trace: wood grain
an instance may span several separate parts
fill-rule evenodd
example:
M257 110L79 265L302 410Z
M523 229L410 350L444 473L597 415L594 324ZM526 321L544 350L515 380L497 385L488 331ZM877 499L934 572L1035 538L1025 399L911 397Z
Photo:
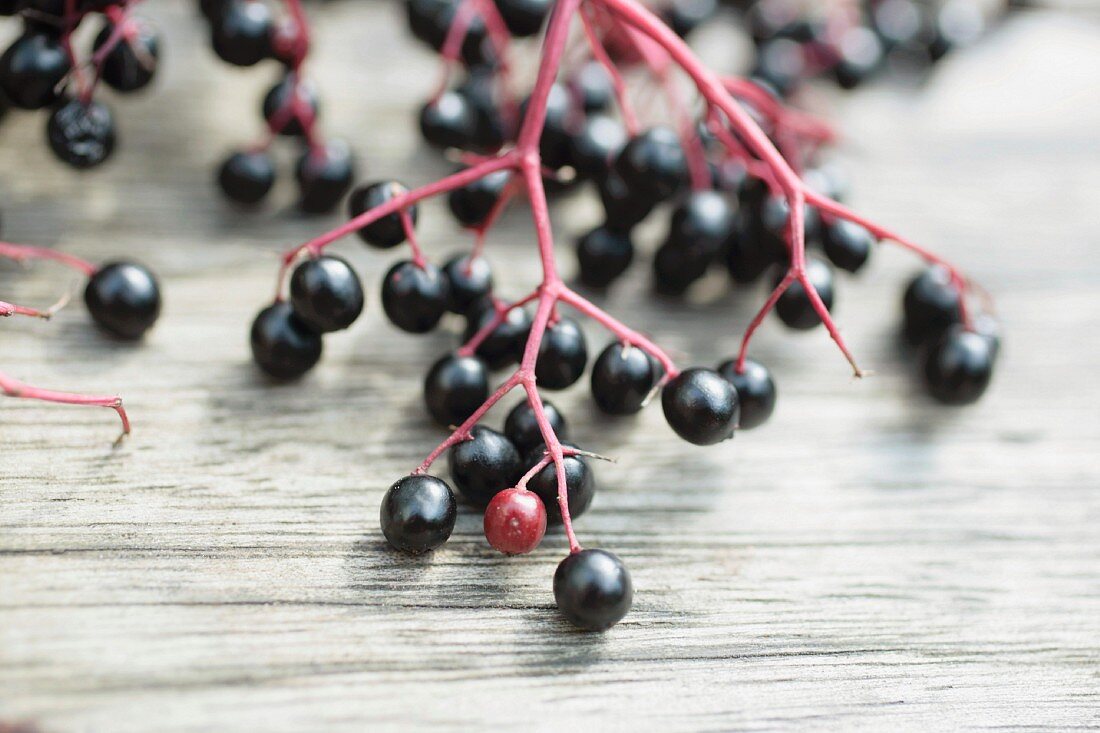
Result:
M235 72L213 62L196 20L181 8L151 4L147 11L168 30L163 79L150 97L112 100L122 127L118 159L104 172L74 176L47 159L39 114L8 119L0 146L5 237L56 245L98 260L122 254L148 261L164 278L164 319L140 349L104 342L77 305L52 322L4 321L2 368L44 386L123 393L136 425L133 441L112 452L112 413L5 401L0 474L0 722L30 721L44 731L304 731L542 729L562 730L1083 729L1100 727L1100 370L1096 204L1100 190L1100 33L1082 16L1028 11L943 68L918 91L882 86L827 103L844 123L856 206L951 255L997 295L1007 334L1003 363L985 401L969 410L945 410L922 399L894 339L900 288L915 264L901 253L883 250L870 271L841 289L837 309L844 332L874 378L855 384L824 334L792 335L770 322L755 353L776 369L782 398L772 424L715 449L698 450L674 440L656 408L626 422L599 418L581 387L561 397L580 443L620 461L597 467L602 489L577 528L583 543L613 549L630 565L638 591L633 613L606 636L575 633L556 618L549 580L565 543L556 535L528 558L504 560L487 549L475 514L464 510L451 543L428 559L405 559L385 549L376 523L380 494L442 438L419 410L419 375L454 336L407 337L383 323L375 287L390 257L342 244L372 288L366 316L349 332L328 338L323 366L295 387L268 386L248 364L246 326L273 288L275 253L336 221L303 221L280 209L249 217L226 211L211 192L210 169L226 150L257 132L256 105L274 70ZM403 37L396 5L327 5L320 17L317 69L327 129L352 139L367 172L421 184L446 168L418 147L409 112L435 81L433 61ZM692 364L730 355L760 291L729 295L717 281L705 301L688 307L651 299L643 267L605 303ZM516 294L537 278L530 226L517 209L490 240L490 254ZM21 302L49 303L69 277L44 266L0 271L3 293ZM421 216L424 244L439 255L468 245L440 207L428 206ZM591 201L577 199L555 209L564 265L570 267L569 240L597 215Z

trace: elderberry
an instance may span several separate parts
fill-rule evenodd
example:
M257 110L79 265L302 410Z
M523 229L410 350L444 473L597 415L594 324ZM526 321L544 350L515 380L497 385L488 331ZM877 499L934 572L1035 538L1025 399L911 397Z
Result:
M329 139L323 148L306 150L300 157L296 169L296 176L300 189L299 205L303 212L310 214L326 213L334 208L352 185L354 177L354 166L350 148L342 141Z
M254 360L263 371L275 379L288 380L300 377L316 365L322 354L322 337L300 320L294 313L290 303L278 302L267 307L258 314L252 325L250 336L250 344Z
M553 585L556 603L562 615L573 625L585 630L602 631L609 629L624 617L631 608L633 596L633 587L630 575L622 561L612 553L596 548L572 553L561 562L555 572Z
M510 555L525 554L536 548L545 534L547 523L546 511L540 498L532 492L524 489L509 488L496 494L486 508L483 521L484 533L491 546L501 552Z
M92 99L87 102L76 99L61 101L52 111L47 124L47 139L51 149L58 159L77 169L89 169L102 163L113 153L116 138L114 122L109 109L103 104Z
M128 32L104 56L102 67L102 80L117 91L124 93L135 92L147 86L155 76L159 54L160 43L158 34L152 26L143 21L130 19L127 23ZM97 52L104 48L117 29L113 23L107 23L97 36L92 49Z
M669 381L662 390L662 407L667 422L682 439L697 445L711 445L732 437L739 418L739 407L738 394L731 383L713 370L702 368L693 368L684 371Z
M659 200L667 199L677 192L684 182L687 170L685 156L678 136L675 131L667 127L657 126L640 133L628 142L615 161L614 169L629 189L637 194Z
M364 213L408 192L408 188L398 181L387 180L376 182L356 188L348 198L348 211L351 218L357 217ZM406 240L406 233L400 214L396 212L386 215L360 228L357 233L364 242L376 248L387 249L400 245ZM414 204L405 209L414 227L418 219L418 206Z
M273 23L270 10L266 4L257 0L228 0L221 9L212 22L212 43L214 51L223 61L236 66L252 66L269 57L272 52L272 35Z
M535 369L535 377L539 386L553 390L564 389L575 383L582 375L587 362L587 349L585 337L578 323L572 318L562 317L558 322L547 326L539 346Z
M436 265L426 262L421 266L409 260L403 260L393 265L384 277L382 291L382 303L384 311L391 323L403 330L412 333L426 333L435 327L446 311L449 288L446 278Z
M501 433L479 424L471 430L469 439L457 443L449 450L448 457L449 470L454 484L471 503L480 507L486 506L497 493L515 485L522 474L523 466L520 454L513 443Z
M426 475L410 475L399 480L390 487L383 498L380 509L380 520L382 532L391 546L400 551L410 554L421 554L441 546L451 536L457 516L457 505L453 494L447 483L437 477Z
M596 491L596 482L594 472L585 457L577 455L564 455L562 465L565 472L567 500L570 517L575 519L583 514L590 506ZM557 470L554 463L550 462L529 480L528 489L539 496L545 506L548 524L553 525L561 524L563 520L558 501L558 487ZM546 447L541 443L527 453L526 464L528 468L535 467L545 456ZM563 448L573 448L573 446L563 444Z
M952 405L964 405L973 403L981 397L991 381L994 364L999 345L995 338L963 328L960 323L952 326L935 342L929 345L924 356L923 371L926 386L930 394L941 403Z
M795 279L775 303L775 312L782 322L790 328L798 330L809 330L823 323L813 304L806 289L801 281ZM832 310L834 299L834 275L830 266L822 260L814 257L807 257L805 264L806 276L819 297L826 310ZM785 275L781 272L776 279L776 285Z
M905 291L903 301L904 322L903 327L903 335L910 344L915 345L937 338L951 326L959 321L961 317L959 292L952 280L950 274L945 268L934 266L927 269L911 281Z
M452 190L448 196L448 203L450 210L459 223L467 227L475 227L481 224L491 212L511 179L511 172L507 170L499 170L482 177L464 186Z
M667 240L656 252L652 262L655 289L661 294L671 296L681 296L694 283L704 276L712 260L706 251L700 248L680 246Z
M482 301L490 296L493 284L492 272L488 262L484 257L472 257L467 254L457 254L449 259L443 266L443 272L449 284L447 304L447 308L451 313L465 314L477 303Z
M438 98L429 101L422 106L419 116L419 123L422 136L431 145L442 148L452 147L463 148L470 146L475 135L477 123L477 112L466 96L454 91L445 91Z
M230 200L243 205L254 205L260 202L271 190L274 184L276 174L274 162L269 154L263 151L246 151L231 154L223 163L219 169L217 181L222 191Z
M647 217L660 200L646 192L639 192L631 189L613 168L598 183L601 202L605 211L605 226L615 231L628 232Z
M737 359L730 359L719 365L718 372L733 385L737 393L740 410L739 429L752 429L766 422L774 410L777 398L776 386L767 368L755 361L746 358L741 373L736 370Z
M822 226L821 235L824 253L835 266L854 274L866 264L876 240L873 234L863 226L847 220L837 218Z
M579 278L587 286L600 288L608 286L628 269L634 257L634 246L629 233L610 229L605 225L594 228L576 241L576 251L579 267Z
M358 277L347 260L326 254L304 262L297 266L290 279L290 298L295 314L314 331L324 333L345 329L357 319L364 307L364 294Z
M534 411L530 404L525 400L516 405L507 415L504 426L504 433L516 446L523 453L527 453L532 449L544 443L544 438L535 416ZM567 424L563 415L551 402L543 400L543 412L552 431L561 441L567 437Z
M476 357L449 354L435 362L426 376L424 384L424 400L429 413L436 422L445 427L459 425L471 416L489 398L489 370L483 360Z
M32 31L28 30L10 45L0 58L0 87L9 102L16 107L31 110L44 108L58 99L58 86L71 69L71 62L56 33Z
M298 137L306 135L299 110L292 111L296 101L298 107L304 105L309 111L310 117L316 118L319 106L316 93L311 84L299 80L296 74L289 74L270 88L264 97L261 110L265 121L270 125L279 120L283 121L276 133L283 136Z
M536 35L540 30L554 0L494 0L497 7L510 33L514 36L520 38Z
M531 328L531 317L524 308L518 307L509 309L504 318L481 342L474 352L484 359L491 369L500 369L515 361L517 354L521 354ZM467 343L482 329L488 326L496 318L496 308L489 298L474 304L466 313L466 324L462 340Z
M588 116L577 130L569 136L568 143L569 147L568 158L571 165L582 178L598 180L607 175L611 165L625 144L627 139L625 128L619 121L606 114L593 114Z
M90 277L84 292L85 303L93 319L101 327L119 338L133 340L140 338L156 321L160 313L161 301L159 285L153 273L144 266L130 262L114 262L102 266Z
M651 358L641 348L625 345L617 341L608 345L593 364L591 376L591 390L594 401L603 412L613 415L630 415L640 411L656 382L658 374Z

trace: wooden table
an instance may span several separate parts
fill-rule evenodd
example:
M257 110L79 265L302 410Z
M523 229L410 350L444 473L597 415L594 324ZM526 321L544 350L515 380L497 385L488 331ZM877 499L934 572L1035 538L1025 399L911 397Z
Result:
M327 338L323 365L300 384L273 388L249 364L246 328L273 288L277 252L338 221L301 220L281 207L241 217L212 196L210 171L226 150L258 131L256 107L275 70L233 71L214 62L195 19L182 7L147 8L167 30L164 74L154 95L112 101L121 125L121 148L107 171L75 176L49 159L39 114L5 121L0 149L5 236L52 245L98 260L123 255L147 261L162 275L166 304L162 320L140 348L110 343L93 331L79 303L51 322L5 321L2 369L45 386L123 393L136 425L132 440L116 451L111 413L6 400L0 470L0 721L32 721L43 731L300 731L548 729L605 730L1084 728L1100 726L1100 398L1098 208L1100 189L1100 39L1094 15L1028 11L944 67L918 91L885 85L827 103L844 124L856 206L951 255L996 294L1008 336L996 381L979 406L944 410L923 398L895 341L900 292L915 263L901 252L883 250L867 273L843 284L836 309L845 334L874 378L855 383L824 333L793 335L769 321L754 353L777 371L782 398L771 424L715 449L697 449L675 440L655 407L631 422L600 419L583 388L559 397L582 445L620 459L597 467L601 487L593 509L577 523L582 542L618 552L632 570L638 594L630 616L605 636L574 632L556 617L549 581L565 542L554 534L533 555L509 561L488 550L476 514L464 509L450 544L427 559L408 559L386 550L376 522L380 495L442 437L422 416L419 381L430 360L453 343L447 332L419 340L397 332L382 319L376 284L390 259L350 241L341 246L370 284L368 311L350 332ZM425 183L447 167L418 146L409 113L436 81L434 61L405 39L396 5L328 5L320 15L317 67L327 129L349 136L363 157L367 174ZM761 291L730 295L718 281L700 305L674 305L649 298L644 266L604 302L690 363L710 364L730 354ZM520 206L489 241L491 255L515 294L537 278L530 226ZM46 304L69 284L69 274L43 266L0 273L3 294L20 302ZM424 244L439 255L469 245L440 206L428 206L421 214ZM570 238L597 215L588 196L556 209L564 266L571 267Z

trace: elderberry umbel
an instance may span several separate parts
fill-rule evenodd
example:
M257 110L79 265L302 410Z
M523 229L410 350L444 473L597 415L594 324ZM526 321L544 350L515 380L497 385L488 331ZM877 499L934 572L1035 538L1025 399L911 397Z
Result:
M489 545L508 555L535 551L545 534L562 534L570 549L554 575L553 592L561 616L582 629L605 630L626 616L633 599L633 582L622 558L603 550L582 548L573 522L597 506L596 453L566 440L567 419L544 395L574 386L586 376L596 407L613 416L632 416L658 396L670 433L701 446L723 443L741 429L761 429L777 409L777 378L765 363L748 358L752 337L772 313L793 330L825 329L857 376L865 375L832 318L836 273L860 271L879 243L893 242L919 255L934 269L911 286L905 298L905 331L924 344L919 356L930 393L939 401L959 404L975 400L988 385L1000 341L976 285L940 257L838 203L844 189L820 153L835 135L825 123L785 104L763 83L712 74L680 39L702 20L675 7L662 12L674 29L636 0L561 0L543 7L528 0L409 0L406 5L413 34L443 55L447 79L421 112L421 128L430 144L466 148L466 167L418 189L389 180L369 183L350 198L350 221L291 250L283 258L276 299L261 311L252 330L254 357L264 372L286 378L297 377L318 363L322 331L344 326L359 300L348 265L318 266L329 244L356 232L389 266L377 286L393 337L441 331L461 335L435 358L422 386L426 412L449 433L425 459L386 491L380 514L383 536L397 549L417 555L441 546L454 529L457 500L485 513L482 526ZM764 280L771 292L740 338L740 348L717 368L681 368L647 336L630 328L570 286L558 270L547 196L585 187L599 195L605 217L576 243L583 284L605 288L625 273L635 256L637 225L656 212L669 216L653 265L656 290L668 295L687 294L715 268L727 270L736 292L747 296L749 283ZM506 203L523 196L530 204L542 277L527 294L508 292L504 269L493 269L489 235ZM512 41L536 28L548 11L534 87L517 98L510 82ZM424 202L440 197L473 239L469 250L455 252L454 241L420 243L417 226L433 212ZM626 81L648 74L668 104L650 119L636 110ZM589 366L589 341L596 326L611 332L608 342ZM490 414L514 391L521 396L504 417ZM446 456L449 477L428 473ZM446 247L442 266L429 256ZM693 83L682 86L674 67Z

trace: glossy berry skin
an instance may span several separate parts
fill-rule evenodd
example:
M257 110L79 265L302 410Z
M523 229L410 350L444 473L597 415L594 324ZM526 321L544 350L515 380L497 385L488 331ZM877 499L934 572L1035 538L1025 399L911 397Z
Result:
M348 262L341 258L329 255L322 255L303 262L295 268L290 279L290 300L295 314L315 332L324 333L346 329L357 319L364 307L364 296L360 280Z
M146 87L155 76L160 47L159 36L151 26L143 21L130 19L130 28L137 30L133 35L118 42L105 56L102 69L102 80L116 91L123 93L131 93ZM107 43L115 29L113 24L108 23L97 36L94 42L94 50L98 51Z
M251 327L250 342L254 362L268 375L280 380L291 380L300 377L316 365L322 354L322 337L298 318L289 303L281 302L267 307L258 314Z
M857 272L867 263L876 240L873 234L863 226L840 218L822 225L821 236L824 253L836 267L852 273Z
M697 248L712 256L730 236L733 228L736 209L727 197L715 191L704 190L692 192L673 212L666 241L680 246Z
M426 376L424 384L424 398L429 414L440 425L446 427L459 425L472 415L489 397L490 391L488 367L480 358L450 354L440 358L431 368Z
M273 22L270 10L266 4L257 0L230 0L212 22L212 45L215 52L222 60L230 64L243 67L255 65L271 55Z
M579 129L569 137L569 162L581 177L593 180L598 180L607 174L612 164L627 141L626 130L620 122L611 116L602 114L594 114L587 117Z
M91 315L98 325L113 335L126 340L135 340L142 337L158 318L161 306L161 299L159 286L153 273L142 265L130 262L114 262L103 266L89 279L84 294L85 303Z
M656 252L652 263L654 278L654 286L657 292L665 295L677 297L683 295L690 286L704 276L712 260L711 256L702 248L693 246L683 246L670 242L665 242Z
M739 418L739 407L738 394L731 383L713 370L701 368L693 368L684 371L669 381L662 390L662 405L666 421L681 438L695 445L712 445L732 437Z
M658 126L641 133L629 141L616 159L614 170L632 192L660 200L668 199L683 185L687 174L686 160L677 133L670 128Z
M600 410L610 415L627 415L634 414L641 410L657 379L657 372L651 359L642 349L635 347L624 347L622 343L616 341L608 345L594 363L591 375L591 389L593 398Z
M561 614L576 627L590 631L604 631L615 625L630 611L633 597L633 587L630 575L622 561L612 553L597 549L589 549L573 553L561 561L555 573L553 586L556 603Z
M457 504L449 485L439 478L427 475L411 475L400 479L389 488L384 497L380 509L380 521L383 534L392 547L405 553L415 555L430 551L444 544L451 534L457 517Z
M344 142L337 140L329 140L321 151L308 150L301 155L296 166L296 176L300 189L299 206L305 214L320 214L332 211L350 188L354 179L354 164L350 149Z
M795 280L779 298L775 306L775 312L782 322L790 328L798 330L809 330L821 324L821 320L813 306L806 290L800 281ZM834 277L832 269L824 261L810 256L806 261L806 274L827 310L832 310L834 299ZM776 283L782 278L781 274Z
M583 514L590 506L596 491L596 482L594 472L585 457L574 455L566 455L563 460L570 517L575 519ZM541 498L546 510L548 523L553 526L563 523L558 500L558 490L557 473L554 463L550 463L542 469L530 479L527 488ZM541 443L527 453L526 464L528 470L544 458L545 446Z
M777 398L776 386L767 368L755 361L746 358L742 373L736 372L736 359L731 359L720 364L717 371L733 385L737 392L740 409L740 418L738 428L743 429L752 429L766 422L774 410Z
M535 35L539 32L552 4L552 0L494 0L501 15L511 34L516 37L527 37Z
M937 341L929 345L924 355L923 374L928 393L939 402L950 405L964 405L973 403L981 397L991 381L994 364L998 351L998 341L986 335L966 330L960 325L953 325Z
M298 97L299 105L304 104L310 110L313 117L317 116L319 107L317 97L312 85L302 82L295 83L294 76L288 75L271 87L264 97L261 110L264 118L270 125L278 117L286 121L278 131L279 135L294 137L305 135L305 130L298 115L289 113L289 107L292 103L292 93Z
M401 195L408 193L408 188L398 181L389 180L376 182L356 188L348 198L348 212L350 218L354 218ZM382 217L371 223L360 228L357 233L366 244L379 249L390 249L405 242L406 234L400 214L395 212ZM414 227L418 219L418 206L414 204L406 209Z
M479 507L485 507L497 493L515 485L523 471L521 455L511 441L501 433L479 424L471 430L470 439L455 444L448 452L448 462L451 476L455 485L470 503Z
M256 205L265 198L274 185L276 173L274 162L266 152L258 151L234 152L224 161L218 172L218 184L225 196L235 203L245 206Z
M441 148L467 148L475 136L477 123L477 112L466 96L454 91L446 91L435 100L430 100L422 106L419 115L419 123L422 136L431 145Z
M449 286L441 270L432 263L426 263L421 267L407 259L392 266L385 276L382 289L382 303L385 314L393 324L402 330L412 333L426 333L434 328L445 313Z
M457 254L449 259L442 268L449 284L447 308L452 313L465 314L476 304L491 296L493 281L492 272L487 260L483 257L472 258L466 254Z
M903 300L903 311L904 315L903 334L907 342L914 346L936 338L961 319L959 291L952 283L948 271L940 267L930 267L910 282L905 292Z
M481 67L470 70L466 80L455 91L464 97L473 112L474 124L473 133L467 144L476 151L491 152L503 145L505 135L504 120L494 96L495 77L491 69Z
M598 183L601 202L605 212L605 226L615 231L628 232L639 223L646 219L660 201L647 193L640 193L631 189L613 169Z
M57 86L71 69L71 63L57 35L46 32L34 32L28 31L14 41L0 57L0 89L14 107L31 110L43 108L53 103L58 97Z
M606 287L621 276L629 268L634 256L635 247L628 231L624 232L611 229L606 226L599 226L580 237L575 245L579 268L579 278L585 285L598 288Z
M547 518L543 502L534 493L524 489L509 488L496 494L486 508L483 521L484 533L491 546L504 554L512 555L525 554L535 549L541 541L546 532Z
M610 76L605 68L598 62L593 60L584 64L569 79L569 85L580 99L585 112L589 113L608 110L614 99L614 87Z
M451 191L448 197L449 208L458 222L467 227L475 227L482 223L492 210L511 178L511 172L506 169L489 174L478 180Z
M538 352L535 368L536 383L541 387L553 390L564 389L575 383L581 376L587 363L587 349L585 337L578 323L573 318L563 317L555 324L549 325L545 330Z
M524 400L518 404L509 412L504 425L504 433L516 446L521 453L526 454L536 447L543 445L544 439L540 430L533 411L528 402ZM561 412L549 401L543 401L543 411L554 433L558 436L559 440L564 440L567 435L567 424Z
M76 99L70 99L60 103L53 109L47 124L47 137L51 150L58 159L77 169L87 169L100 165L112 154L116 142L114 121L109 109L101 103L93 100L86 104Z
M516 361L517 354L521 353L531 327L531 317L524 308L512 308L506 315L504 320L477 346L476 354L485 360L491 369L500 369ZM467 312L463 341L467 342L475 336L481 328L488 326L495 317L495 309L490 301L484 300L472 306Z

